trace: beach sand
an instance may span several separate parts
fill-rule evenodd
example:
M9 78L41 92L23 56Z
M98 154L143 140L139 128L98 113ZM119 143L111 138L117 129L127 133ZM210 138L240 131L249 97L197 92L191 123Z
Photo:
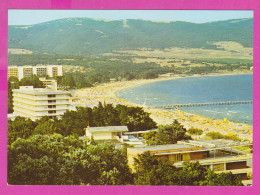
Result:
M242 139L247 139L252 141L253 137L253 127L249 125L245 124L228 121L220 120L215 120L201 116L201 115L186 113L176 109L172 110L155 109L151 107L144 107L144 110L150 113L151 118L159 125L162 124L168 124L172 123L175 118L187 129L191 127L199 128L204 130L204 134L210 131L220 132L221 134L238 135ZM100 102L104 103L104 102L115 105L119 104L135 106L143 106L131 103L124 99L119 98L117 95L117 91L124 89L150 83L155 82L173 79L184 78L179 76L173 76L175 77L160 78L158 79L142 80L124 81L104 84L89 88L80 89L78 90L72 91L73 99L72 106L87 106L92 107L96 105ZM218 76L218 74L210 74L209 76ZM202 75L195 75L192 77L197 77Z

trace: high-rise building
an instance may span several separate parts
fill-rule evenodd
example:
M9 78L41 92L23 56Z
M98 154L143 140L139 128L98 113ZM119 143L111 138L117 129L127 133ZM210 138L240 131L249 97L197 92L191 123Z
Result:
M48 76L50 77L63 76L63 70L62 65L41 65L31 66L28 65L24 66L9 66L8 69L8 78L12 76L15 77L16 77L20 80L25 77L30 77L28 76L36 75L40 77Z
M33 88L33 86L20 86L20 89L13 89L13 95L14 115L17 116L19 115L24 117L28 117L32 119L32 120L39 119L43 116L48 116L51 118L61 115L69 109L70 105L70 91L63 91L51 89L41 88Z

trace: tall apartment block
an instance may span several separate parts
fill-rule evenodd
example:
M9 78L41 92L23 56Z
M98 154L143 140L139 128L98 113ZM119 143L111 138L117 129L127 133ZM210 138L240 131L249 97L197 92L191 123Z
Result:
M20 89L13 89L13 95L14 115L17 116L19 115L24 117L28 117L32 119L32 120L39 119L43 116L49 116L49 118L53 118L53 117L61 115L69 109L70 105L70 91L63 91L51 89L41 88L33 88L33 86L20 86Z
M12 76L15 77L16 77L20 80L25 77L30 77L28 76L36 75L40 77L48 76L51 77L59 76L63 76L63 72L62 65L41 65L31 66L27 65L25 66L9 66L8 69L8 78Z

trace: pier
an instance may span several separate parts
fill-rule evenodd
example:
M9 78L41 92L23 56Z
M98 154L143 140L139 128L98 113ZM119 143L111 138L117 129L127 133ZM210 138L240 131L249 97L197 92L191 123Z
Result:
M200 103L196 103L180 104L169 105L159 106L155 106L152 108L160 108L167 109L171 109L179 107L189 107L202 106L219 105L223 105L240 104L250 104L254 102L251 100L247 100L249 101L232 101L220 102L216 102Z

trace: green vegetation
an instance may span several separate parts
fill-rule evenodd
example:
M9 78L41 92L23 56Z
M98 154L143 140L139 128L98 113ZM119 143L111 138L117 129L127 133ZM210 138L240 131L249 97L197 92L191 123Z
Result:
M27 119L23 117L16 117L15 120L8 120L8 144L12 143L18 138L22 138L26 139L33 135L40 134L44 135L45 134L49 135L50 134L57 133L66 136L74 135L75 136L83 136L85 132L84 133L84 128L89 126L93 127L102 126L113 126L126 125L130 131L139 131L152 129L157 127L156 123L152 120L147 112L144 112L143 108L139 107L131 107L122 105L118 105L114 108L112 104L105 104L99 103L99 105L94 107L93 109L88 107L77 107L77 111L66 111L61 119L54 118L53 121L46 116L38 120L34 121Z
M125 60L121 60L120 57L114 59L116 60L111 60L111 57L96 57L64 55L35 54L29 55L22 54L18 55L12 54L8 54L9 65L26 65L49 64L66 65L79 66L85 69L83 71L69 72L65 72L63 77L57 77L58 85L69 86L72 88L76 88L91 87L93 84L109 82L112 78L118 81L123 79L127 80L140 79L144 78L147 79L157 78L159 74L162 74L175 71L174 67L160 67L160 65L153 63L133 63L131 59ZM72 60L65 60L67 59L74 59Z
M210 43L221 41L234 41L239 43L245 47L252 47L253 43L253 19L235 20L231 20L207 23L199 24L184 22L177 22L163 23L140 20L127 20L126 24L129 28L125 27L122 20L117 20L108 22L104 21L99 21L87 18L70 18L51 21L50 22L33 25L27 28L18 28L21 26L9 26L8 31L8 44L9 48L21 48L30 50L36 53L87 55L99 54L111 52L115 50L128 50L141 48L162 49L176 47L195 48L218 49Z
M27 139L18 139L9 146L8 147L8 184L17 185L125 185L132 184L132 176L129 167L128 168L126 155L120 149L115 149L114 145L107 143L96 145L87 145L72 136L64 137L58 134L51 135L34 135Z
M203 167L198 163L192 163L186 162L182 168L177 168L169 162L164 162L159 160L148 152L139 155L135 158L134 173L128 166L127 161L126 144L120 150L110 143L97 144L92 137L90 144L79 139L78 136L84 134L84 128L88 126L127 125L131 131L155 128L156 124L142 108L136 107L129 107L121 105L114 107L110 104L101 105L101 103L92 109L87 107L78 107L76 111L67 111L60 120L44 117L35 121L21 117L16 117L14 121L8 120L8 184L13 185L242 185L241 180L232 174L228 173L215 174L214 172ZM156 143L164 144L173 143L181 139L187 139L186 130L175 120L173 124L159 127L159 133L155 137Z
M190 162L184 162L182 168L177 168L169 162L164 162L159 160L154 156L150 155L149 151L139 155L135 159L135 185L167 185L190 186L241 186L243 185L241 181L238 177L234 175L230 172L217 174L210 170L202 166L197 162L194 163Z
M204 59L204 65L197 67L160 67L160 65L153 62L138 63L134 63L131 56L118 56L94 57L70 55L65 55L35 54L29 55L21 54L17 55L13 54L9 54L8 58L9 62L9 65L21 65L54 64L63 65L80 66L84 71L77 71L73 70L68 72L65 72L63 77L57 77L58 85L64 86L68 86L71 88L80 88L91 87L96 84L109 82L111 78L117 81L123 80L144 79L150 79L157 78L158 75L167 73L186 74L216 73L222 71L249 70L253 66L251 61L251 63L244 60L233 62L231 64L230 59L221 59L224 61L219 61L220 65L216 66L217 65L208 64L212 62ZM192 62L197 63L201 60L192 60Z
M198 136L203 134L203 130L198 128L191 127L191 128L187 130L188 133L192 135L197 135Z
M177 67L175 68L175 72L179 74L183 74L183 73L192 75L193 74L200 74L205 73L203 74L213 73L217 73L223 71L227 71L231 72L233 71L250 70L250 66L251 67L254 65L251 63L243 64L239 63L241 64L223 64L219 66L211 65L209 65L194 67L187 68L183 67Z
M206 136L211 138L212 139L230 139L236 141L241 141L241 137L240 139L239 136L235 134L231 136L229 135L225 135L218 132L213 132L215 131L206 133Z
M109 143L97 144L92 144L88 145L77 138L70 136L64 137L58 134L53 134L49 135L34 135L26 139L19 138L10 145L8 145L8 184L11 185L167 185L192 186L196 185L213 186L242 186L241 180L230 172L217 174L203 167L198 163L184 162L182 168L177 168L169 162L164 162L159 160L148 152L138 155L135 159L134 172L131 171L127 163L127 157L124 149L116 149L114 145Z
M200 58L202 59L197 58L196 59L192 59L191 62L197 62L212 63L229 64L248 64L253 65L253 60L251 59L244 59L228 58Z
M158 132L154 131L148 132L149 133L144 133L143 136L146 141L147 144L150 145L157 145L170 144L174 144L178 142L176 141L183 140L187 140L192 138L190 136L186 134L186 129L176 120L174 120L172 124L168 125L160 125L158 128Z

